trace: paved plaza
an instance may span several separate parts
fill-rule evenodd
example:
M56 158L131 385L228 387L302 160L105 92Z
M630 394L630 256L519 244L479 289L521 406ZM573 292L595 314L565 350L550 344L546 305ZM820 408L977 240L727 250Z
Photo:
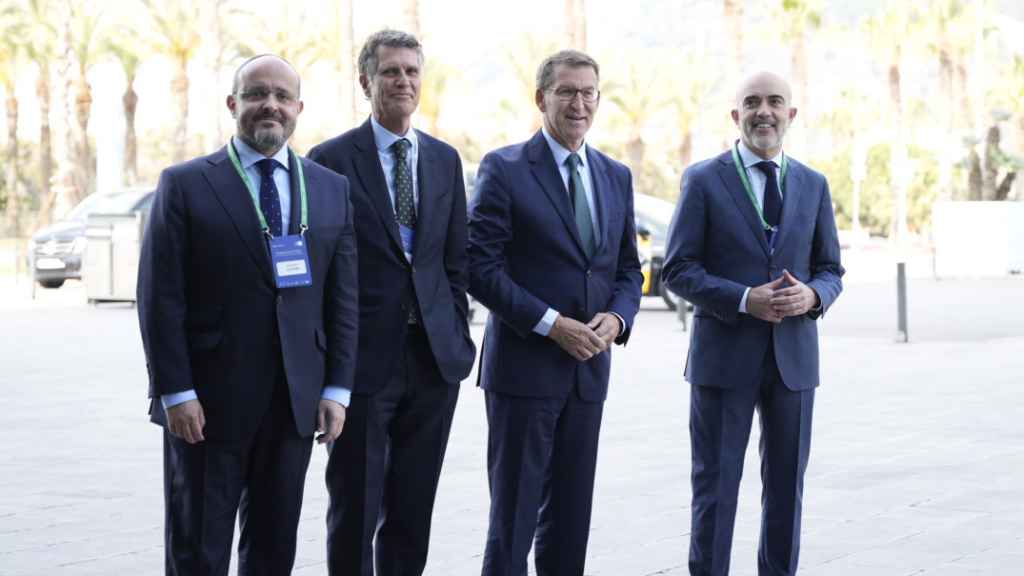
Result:
M879 279L850 283L822 324L822 384L817 392L810 466L806 477L801 573L810 576L1019 575L1024 569L1024 277L943 281L910 280L910 344L895 343L895 283ZM27 283L0 283L0 575L162 575L161 431L147 422L146 377L135 311L130 305L87 306L79 282L29 298ZM690 520L688 388L682 378L688 335L656 299L646 299L628 347L614 349L612 385L605 409L587 573L594 576L685 575ZM436 506L428 576L479 575L488 504L485 464L486 429L482 392L474 386L475 372L462 388ZM309 468L295 575L324 575L326 494L322 482L327 455L318 447ZM756 423L747 456L732 562L734 575L755 575L760 511ZM475 324L472 332L479 343L483 325Z

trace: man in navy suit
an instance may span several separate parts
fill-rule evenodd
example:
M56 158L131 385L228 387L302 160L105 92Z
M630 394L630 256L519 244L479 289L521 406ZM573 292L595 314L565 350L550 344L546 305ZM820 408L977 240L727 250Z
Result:
M608 385L612 343L626 344L639 305L642 280L636 246L631 175L628 169L584 142L600 101L598 64L586 54L564 50L547 58L538 69L535 101L543 116L543 128L528 141L490 152L480 164L469 224L470 292L491 310L484 340L478 383L484 389L489 427L488 466L491 500L489 528L483 562L483 576L526 576L528 551L533 544L538 576L583 575L589 528L600 423Z
M161 175L142 250L138 286L138 313L150 380L151 418L164 427L165 562L168 575L227 575L236 513L240 522L239 575L288 575L294 562L297 529L314 429L320 442L333 441L342 432L348 393L353 381L358 322L356 248L347 180L294 154L287 145L302 107L297 71L277 56L261 55L240 65L226 103L237 123L237 134L218 152L166 169Z
M309 158L349 178L355 215L360 281L360 336L353 393L345 432L331 448L326 477L330 498L328 517L328 566L331 576L373 576L375 565L378 576L419 576L427 559L432 510L461 380L470 373L476 352L467 328L466 202L461 161L453 147L411 127L411 118L418 104L423 66L422 48L414 36L389 29L369 36L359 56L360 83L372 107L372 117L361 126L314 147Z
M824 176L783 154L781 142L796 113L787 81L765 71L747 78L738 91L732 117L741 135L731 150L689 168L682 178L681 195L670 231L663 275L670 289L696 305L685 375L691 385L690 416L693 500L689 564L691 575L726 575L729 571L730 553L743 461L755 409L760 413L761 436L762 514L758 575L795 575L798 564L803 481L809 455L814 389L819 383L817 322L842 291L840 253L829 190Z

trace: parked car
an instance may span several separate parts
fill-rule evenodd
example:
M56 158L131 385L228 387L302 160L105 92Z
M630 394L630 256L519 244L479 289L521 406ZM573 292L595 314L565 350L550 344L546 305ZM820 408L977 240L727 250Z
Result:
M128 189L110 193L95 193L85 198L61 220L39 231L30 239L28 247L28 261L35 281L45 288L59 288L69 279L81 279L82 256L86 246L86 222L89 214L125 214L142 213L144 218L148 215L153 198L153 191L149 189Z
M672 203L657 197L639 193L634 193L634 208L636 224L638 249L644 280L642 293L646 296L661 296L670 310L676 310L683 300L667 289L662 281L661 272L665 257L668 230L675 208Z

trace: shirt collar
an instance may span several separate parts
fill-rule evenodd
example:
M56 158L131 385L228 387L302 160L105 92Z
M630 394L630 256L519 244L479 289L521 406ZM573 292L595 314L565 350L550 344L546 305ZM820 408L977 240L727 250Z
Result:
M235 135L232 139L240 161L244 169L248 169L266 156L253 149L240 138ZM287 144L282 146L272 158L286 171L289 169L288 152Z
M765 160L759 156L747 147L741 138L738 142L739 153L745 168L749 168L762 161ZM776 167L781 167L782 163L783 154L780 148L780 152L770 160L775 163Z
M407 131L405 135L398 135L385 128L380 124L371 116L371 124L374 136L375 142L379 152L386 152L398 139L405 138L411 143L411 150L416 151L418 147L418 142L415 129L411 128Z
M556 141L547 130L546 127L542 127L542 133L552 152L557 166L562 167L572 152ZM581 145L578 154L581 161L581 165L584 169L588 168L585 140Z

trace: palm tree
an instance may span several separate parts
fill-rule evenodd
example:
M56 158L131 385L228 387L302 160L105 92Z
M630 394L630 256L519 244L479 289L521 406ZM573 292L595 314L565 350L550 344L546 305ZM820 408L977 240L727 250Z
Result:
M319 43L322 36L316 26L310 26L316 19L306 4L298 3L279 3L275 12L271 17L273 22L261 22L265 15L251 12L242 17L249 22L248 29L261 31L254 34L237 34L237 46L239 54L244 57L248 57L265 52L277 55L291 63L300 75L314 64L320 54Z
M5 218L9 234L16 236L20 234L20 217L19 154L18 132L19 102L15 91L20 53L20 44L23 40L24 27L17 10L12 2L7 1L0 5L0 29L3 35L0 41L0 83L3 87L6 97L5 102L7 126L7 144L4 189L6 197Z
M554 53L559 47L550 38L528 35L523 38L523 43L508 50L505 60L510 64L515 87L509 95L501 99L498 105L502 113L520 123L524 118L528 118L527 133L537 132L542 122L534 104L534 97L536 89L536 75L537 67L544 58ZM505 139L519 139L524 135L518 131L508 135Z
M96 167L89 142L88 127L91 115L92 91L87 74L103 52L103 47L100 41L99 27L101 22L101 12L96 8L97 4L87 3L71 3L71 49L74 54L78 68L75 83L75 109L78 128L74 148L74 190L71 204L75 204L87 195L94 191Z
M127 184L134 185L139 181L138 168L138 153L137 134L135 124L135 118L138 101L138 95L134 89L134 83L142 57L139 51L140 43L137 37L132 32L122 32L121 36L116 36L108 40L105 48L121 65L126 77L126 87L122 98L123 112L125 120L124 153L124 176Z
M570 48L586 52L587 46L586 21L585 4L585 0L565 0L564 4L565 10L565 15L566 35L568 39L568 44Z
M39 104L40 131L39 142L39 195L42 200L38 216L37 225L42 226L49 222L51 210L55 200L52 190L52 179L54 170L53 146L50 122L50 113L52 94L50 80L52 62L55 57L58 33L54 22L58 21L55 3L49 0L26 0L26 5L22 6L27 35L25 46L26 52L30 60L35 63L39 71L36 86L36 94Z
M645 58L637 58L628 64L629 71L624 83L612 82L607 84L602 94L602 98L614 104L625 120L627 139L625 145L628 165L636 176L642 173L646 148L642 133L647 124L660 107L657 72L649 66L645 66L640 62L650 62Z
M820 29L822 22L822 11L821 0L782 0L782 10L783 30L790 41L792 74L793 80L800 98L800 105L805 125L816 115L812 107L812 100L809 96L809 88L807 55L809 51L807 45L807 32L809 28L813 30ZM803 148L803 130L794 133L795 140L793 148L799 150Z
M928 49L938 62L938 82L936 119L943 124L944 131L949 134L967 131L973 134L973 113L967 75L967 63L975 38L974 19L979 15L961 0L944 0L932 3L932 9L924 13L927 38L931 39L928 44ZM954 164L960 155L959 142L940 148L939 183L941 197L948 200L953 197L952 173Z
M685 169L691 162L693 151L693 141L697 120L703 106L712 92L716 73L709 68L707 60L689 52L679 68L690 72L684 75L673 75L674 82L680 84L670 89L670 96L667 103L669 107L675 111L680 142L677 148L677 158L681 169Z
M177 163L185 160L188 150L188 136L187 131L189 111L188 99L189 87L188 65L198 51L202 43L203 37L195 23L201 21L201 10L203 3L199 0L178 0L171 2L160 0L141 0L147 10L150 29L145 36L152 39L152 48L155 53L163 55L171 60L175 67L176 71L170 85L178 109L178 121L174 133L173 161Z
M442 104L445 91L449 81L458 71L438 60L431 60L426 64L422 79L419 105L417 111L418 118L424 121L422 128L432 135L446 139L439 131L438 122L443 108Z

